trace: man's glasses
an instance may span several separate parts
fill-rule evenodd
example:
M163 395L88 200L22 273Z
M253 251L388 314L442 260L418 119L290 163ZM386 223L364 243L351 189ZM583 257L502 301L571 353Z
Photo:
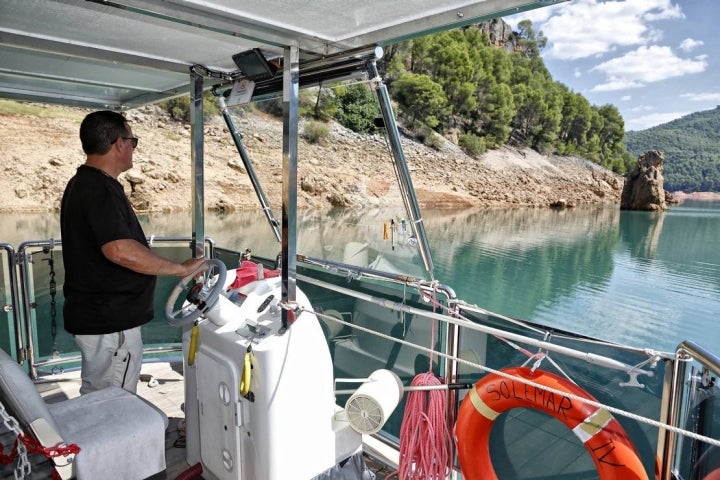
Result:
M138 137L118 137L121 139L126 140L130 140L132 143L132 148L134 149L137 147L139 139ZM118 139L111 141L111 144L114 144L117 140Z

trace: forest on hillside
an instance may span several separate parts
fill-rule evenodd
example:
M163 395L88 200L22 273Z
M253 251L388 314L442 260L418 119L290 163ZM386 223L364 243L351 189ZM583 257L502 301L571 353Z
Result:
M475 26L435 34L394 45L386 49L384 76L400 109L400 118L414 130L430 129L441 134L457 133L460 145L471 153L476 149L495 148L508 142L532 148L540 152L584 157L618 173L623 173L636 161L626 150L624 143L624 122L617 108L612 105L594 106L586 98L553 79L542 60L541 52L548 40L540 33L536 34L530 21L523 21L508 41L514 42L511 49L501 48L491 43L485 31Z
M618 173L623 173L636 162L623 143L624 121L614 105L593 106L586 98L553 79L542 60L541 52L548 40L540 33L536 34L530 21L520 22L518 31L499 41L490 42L488 25L499 20L430 35L385 47L385 56L377 63L397 108L396 114L405 131L432 147L441 147L444 137L451 139L471 155L480 156L486 151L509 143L521 147L530 147L543 154L573 155L583 157ZM357 132L370 132L376 128L374 120L380 111L374 95L365 84L342 83L300 91L300 116L316 120L305 124L303 135L310 140L320 140L328 133L321 122L332 119ZM255 107L280 115L283 107L279 100L257 103ZM177 99L168 103L168 110L187 115L187 100ZM510 26L503 22L502 29L511 32ZM216 107L208 104L207 113Z
M720 105L714 109L691 114L676 120L641 131L627 132L625 141L628 151L637 156L653 149L662 151L665 157L664 168L664 181L666 190L692 192L699 191L720 192Z
M535 32L530 21L520 22L515 33L501 19L434 34L385 47L385 54L378 66L397 107L397 115L404 130L429 146L439 148L448 137L471 155L478 157L486 151L508 144L531 148L541 153L584 157L621 175L635 167L639 155L651 149L664 151L666 188L670 190L703 191L720 191L720 164L718 160L720 115L700 116L691 121L668 124L641 132L625 132L624 120L615 105L592 106L585 97L552 78L542 59L541 53L548 40L539 32ZM377 128L375 121L380 112L375 96L364 83L341 83L300 91L300 115L306 119L301 134L309 141L321 141L329 135L325 122L331 118L357 132L369 133ZM187 98L167 102L167 109L177 115L187 115L189 105ZM254 107L282 116L282 102L277 99L258 103ZM510 32L506 37L491 40L488 32L501 22L499 31ZM217 107L208 101L205 112L210 113Z

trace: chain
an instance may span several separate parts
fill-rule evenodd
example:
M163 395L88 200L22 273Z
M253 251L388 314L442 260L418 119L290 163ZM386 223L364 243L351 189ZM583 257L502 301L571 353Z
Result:
M24 435L20 426L16 419L8 413L1 401L0 403L0 418L7 429L14 433L17 438L14 444L12 451L7 455L3 454L3 447L0 443L0 463L4 465L10 465L17 457L18 461L14 471L15 480L21 480L27 478L31 472L31 465L28 459L28 451L32 453L39 453L50 459L57 457L75 455L81 451L80 447L74 444L59 443L50 447L44 447L33 438L29 436ZM53 479L60 479L57 469L53 468Z
M22 431L16 419L7 412L1 401L0 404L0 418L6 428L15 434L16 440L12 450L10 454L0 456L0 461L7 466L17 458L18 462L14 470L14 476L15 480L25 479L31 472L31 465L28 460L27 451L25 444L17 440L23 438ZM0 454L2 447L0 444Z
M59 443L50 447L44 447L32 438L24 435L20 437L21 442L33 453L40 453L49 458L53 458L61 456L67 456L72 454L76 454L80 452L80 447L74 444Z
M19 442L17 445L18 457L18 462L14 471L15 480L21 480L26 478L30 476L31 470L31 465L29 461L26 447L23 443Z
M49 283L49 291L51 299L50 304L51 329L52 341L52 354L53 358L59 358L59 351L56 344L57 328L57 321L56 317L57 315L56 298L57 287L55 277L56 273L54 268L53 245L51 239L51 245L43 249L44 253L49 253L49 258L47 259L49 267L49 274L50 278Z

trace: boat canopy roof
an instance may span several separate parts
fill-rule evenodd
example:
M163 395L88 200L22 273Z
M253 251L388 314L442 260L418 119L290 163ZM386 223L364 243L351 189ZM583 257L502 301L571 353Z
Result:
M267 60L281 59L285 48L296 44L300 53L300 66L342 53L365 50L428 34L560 2L565 0L342 0L115 0L3 0L0 4L0 97L21 100L123 110L167 99L189 92L191 66L197 65L226 78L246 76L232 56L258 48Z

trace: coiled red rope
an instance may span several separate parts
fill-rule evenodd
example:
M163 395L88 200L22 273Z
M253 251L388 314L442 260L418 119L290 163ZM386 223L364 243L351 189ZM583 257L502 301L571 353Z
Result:
M447 423L446 416L448 397L452 402L455 394L445 389L411 391L408 395L400 435L400 445L399 468L394 474L398 475L399 480L438 480L447 478L452 473L452 439ZM429 371L415 376L410 386L440 386L443 382L432 372L433 358L431 353L429 360ZM432 321L430 347L435 343L436 320ZM433 312L438 301L433 294Z
M400 454L398 475L400 480L439 479L444 479L449 476L452 470L451 458L452 444L450 433L446 421L447 391L438 389L426 391L412 391L408 395L400 436ZM422 386L441 385L440 381L432 372L416 375L411 384L413 386Z

